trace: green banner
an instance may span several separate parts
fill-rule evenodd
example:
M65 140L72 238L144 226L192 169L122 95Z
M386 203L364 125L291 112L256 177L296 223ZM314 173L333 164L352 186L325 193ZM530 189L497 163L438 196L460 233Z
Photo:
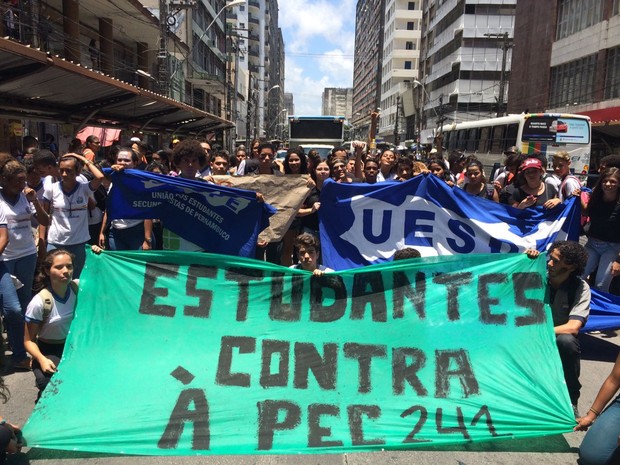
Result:
M397 262L319 276L242 258L178 252L108 252L89 256L81 279L79 301L63 360L23 431L31 447L149 455L315 453L401 449L452 443L556 434L570 431L575 424L557 350L548 306L544 304L545 258L529 259L523 254L447 256Z

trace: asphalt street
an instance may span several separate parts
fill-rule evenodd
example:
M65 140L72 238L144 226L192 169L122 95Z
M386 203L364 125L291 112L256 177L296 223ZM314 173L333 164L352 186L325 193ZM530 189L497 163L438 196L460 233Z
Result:
M74 465L83 464L103 464L107 465L128 464L151 464L182 465L191 464L220 465L430 465L480 465L484 464L523 465L541 464L550 465L576 464L578 447L585 433L570 433L566 434L532 439L507 440L428 450L374 452L325 455L215 456L185 457L144 457L79 453L24 448L21 454L10 456L8 464ZM583 351L581 381L583 385L579 410L584 414L590 406L601 384L610 371L620 348L620 332L615 331L600 334L582 335L582 347ZM12 423L23 425L32 411L36 394L33 375L30 371L5 374L5 380L11 392L11 397L7 404L2 406L1 415ZM506 394L510 396L510 386L506 386Z

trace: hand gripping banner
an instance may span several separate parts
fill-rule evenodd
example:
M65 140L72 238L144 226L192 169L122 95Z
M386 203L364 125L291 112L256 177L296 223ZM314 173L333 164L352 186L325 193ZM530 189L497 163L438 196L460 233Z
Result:
M31 447L112 453L158 455L331 453L414 448L444 444L556 434L572 431L574 419L557 352L549 309L543 302L545 287L545 257L532 260L521 254L477 254L408 260L319 276L242 258L178 252L108 252L89 256L80 284L79 303L60 365L23 431Z

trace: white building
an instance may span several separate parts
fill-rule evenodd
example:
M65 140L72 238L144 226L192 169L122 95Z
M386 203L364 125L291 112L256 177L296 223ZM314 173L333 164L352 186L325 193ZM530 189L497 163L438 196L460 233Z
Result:
M497 0L481 3L476 0L432 0L425 3L423 20L424 30L422 41L422 60L420 81L424 86L424 92L419 94L423 104L424 112L422 116L422 142L427 142L433 135L438 119L445 123L465 121L491 117L505 110L497 104L506 101L507 77L510 69L511 55L510 45L513 35L516 0ZM504 50L506 54L506 69L502 74ZM500 97L500 88L504 85L504 95Z
M385 0L385 16L383 32L383 58L381 70L381 83L380 116L378 131L378 139L396 143L405 134L406 128L404 116L411 116L413 112L411 102L414 93L410 91L413 81L417 79L420 61L420 50L422 19L422 0ZM408 110L403 115L403 108Z

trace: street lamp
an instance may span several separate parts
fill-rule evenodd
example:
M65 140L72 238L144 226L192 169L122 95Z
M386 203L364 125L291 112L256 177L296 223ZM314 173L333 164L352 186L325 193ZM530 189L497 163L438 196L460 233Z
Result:
M264 95L261 108L262 110L261 115L262 113L261 123L260 125L262 133L263 129L263 125L267 122L265 120L268 118L271 112L269 110L270 107L269 102L269 96L272 91L276 89L280 89L280 85L276 84L267 90L267 91ZM269 135L268 133L272 125L269 125L264 132L265 136ZM265 109L267 109L267 118L265 118ZM273 118L275 120L279 114Z

